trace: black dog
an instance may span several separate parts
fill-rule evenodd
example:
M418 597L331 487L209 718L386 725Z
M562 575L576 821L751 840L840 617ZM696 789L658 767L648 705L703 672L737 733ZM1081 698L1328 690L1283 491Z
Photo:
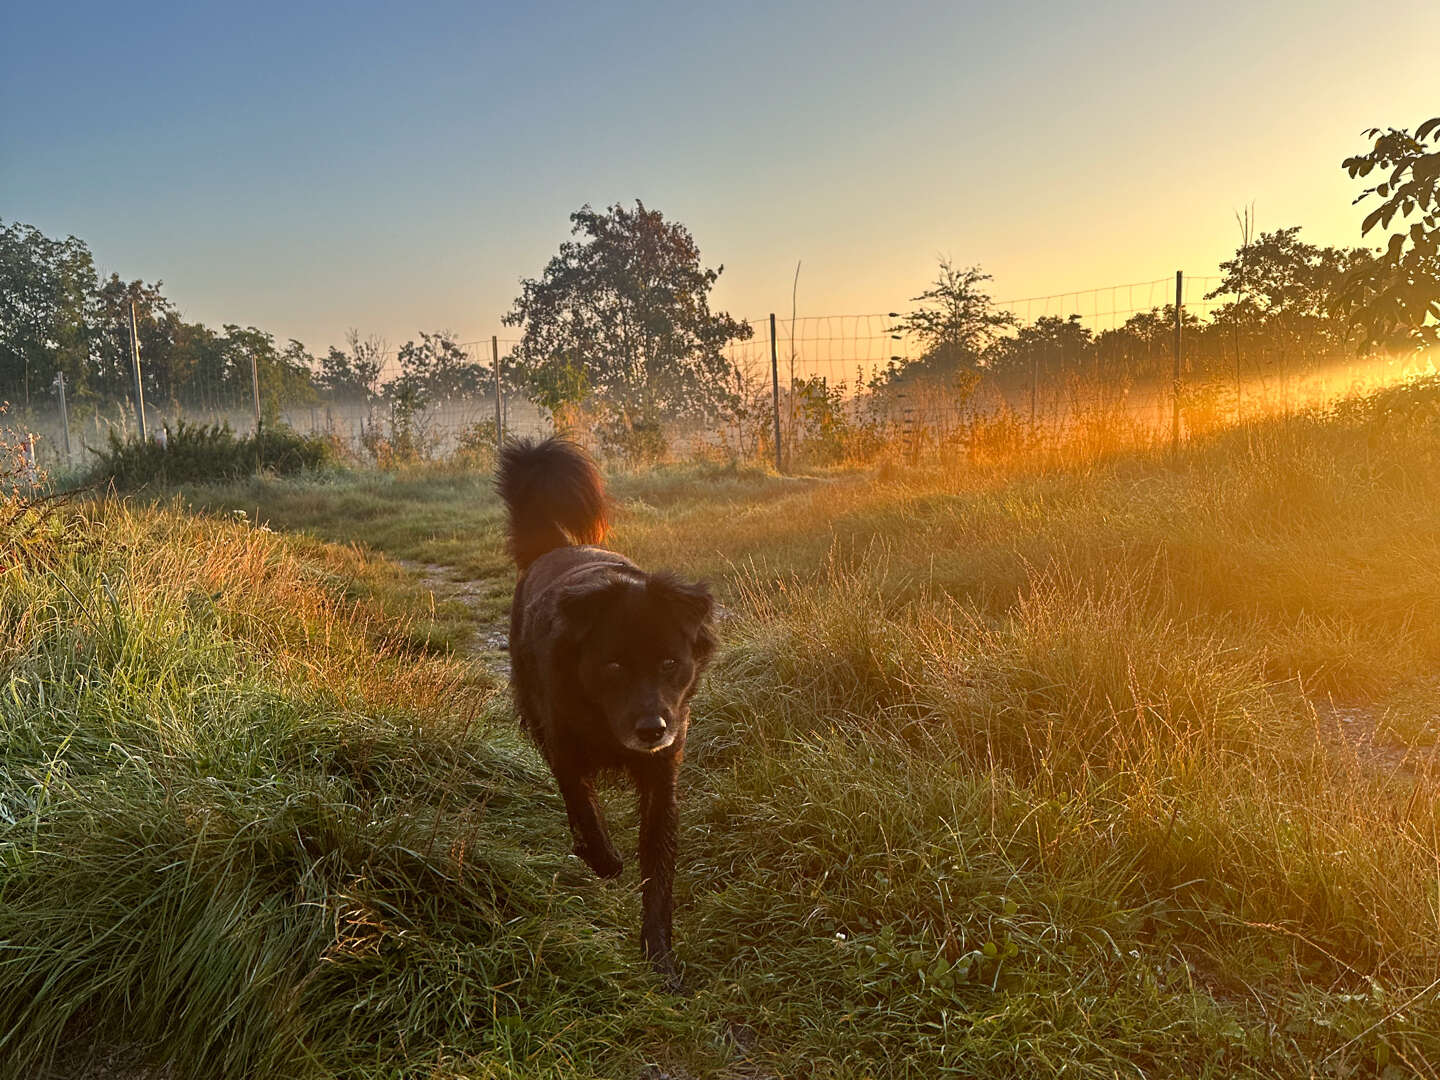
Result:
M642 948L657 970L674 982L676 973L671 951L672 895L678 824L676 781L686 736L690 699L715 646L711 626L712 598L706 586L682 582L670 574L648 574L621 555L599 547L607 530L606 499L597 468L578 446L557 436L541 441L511 441L502 450L496 486L509 511L511 549L520 573L512 604L510 640L513 691L521 722L546 758L563 796L577 854L601 877L617 877L623 865L608 836L594 788L596 774L609 770L628 772L637 788L640 812L639 856L643 895Z

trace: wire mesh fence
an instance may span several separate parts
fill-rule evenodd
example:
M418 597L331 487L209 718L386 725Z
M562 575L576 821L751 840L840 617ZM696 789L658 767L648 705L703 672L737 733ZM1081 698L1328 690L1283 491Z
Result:
M1196 435L1240 420L1325 404L1435 368L1426 354L1359 356L1346 334L1315 312L1287 323L1271 314L1263 319L1236 307L1236 297L1217 295L1220 277L1185 275L995 302L995 308L1013 315L1013 325L986 348L979 364L950 375L921 375L932 342L903 328L904 314L895 312L776 319L773 362L768 321L752 320L753 337L727 350L752 415L732 425L731 442L758 456L773 442L763 413L778 411L782 445L815 458L844 452L836 431L915 452L950 445L983 452L986 440L1044 448L1086 439L1094 443L1154 443Z
M832 459L892 446L913 454L948 446L976 454L1010 445L1044 446L1085 439L1154 442L1185 437L1249 417L1332 401L1433 367L1427 356L1362 357L1313 312L1290 320L1248 317L1235 296L1217 295L1220 278L1184 275L1171 277L994 302L1013 319L970 364L934 365L935 341L910 330L899 311L752 319L750 338L728 344L727 407L705 419L666 424L661 449L650 443L647 453L765 460ZM119 363L67 397L58 381L12 378L0 391L9 406L0 423L8 436L27 441L42 463L76 463L111 440L138 437L142 418L149 438L181 424L226 424L241 435L269 423L331 439L362 460L384 461L387 456L446 457L468 447L493 446L501 436L549 433L560 423L597 453L630 452L596 427L594 415L580 408L558 418L526 398L516 339L499 334L466 343L432 334L397 351L371 340L318 358L235 335L186 368L146 366L143 329L138 394L133 366Z

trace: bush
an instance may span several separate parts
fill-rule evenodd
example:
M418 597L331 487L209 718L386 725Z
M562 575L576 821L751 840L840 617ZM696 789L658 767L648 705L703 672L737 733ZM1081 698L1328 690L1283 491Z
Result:
M189 425L180 420L173 429L166 424L164 441L121 440L112 431L107 450L96 452L100 458L88 479L93 483L109 483L120 489L133 489L150 483L165 485L233 479L263 471L289 475L317 468L335 460L334 448L323 439L303 436L287 428L263 428L255 435L237 437L229 425Z
M456 446L451 458L457 465L485 473L492 472L496 464L497 426L493 418L467 425L456 436Z
M595 429L602 454L608 458L618 459L631 468L657 464L665 459L668 453L668 440L661 422L657 417L645 415L634 417L622 411L607 410L608 414L597 422Z
M795 457L817 464L835 464L845 461L861 462L873 459L885 444L879 425L874 419L859 416L854 402L847 399L847 384L842 381L832 386L825 377L817 375L808 379L796 378L791 389L795 423L792 434L792 446Z

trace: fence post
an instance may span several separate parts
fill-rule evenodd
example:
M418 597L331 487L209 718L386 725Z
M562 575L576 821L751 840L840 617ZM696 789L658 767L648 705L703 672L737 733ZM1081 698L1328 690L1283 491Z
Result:
M1180 438L1180 406L1182 371L1182 322L1183 300L1183 271L1176 270L1176 290L1174 310L1174 349L1173 378L1172 437L1172 449L1178 450Z
M772 396L775 454L775 466L777 473L783 472L781 436L778 373L778 354L776 324L776 317L772 312L769 319L772 368Z
M56 386L58 394L62 426L64 450L67 464L69 464L72 456L64 373L62 370L56 374Z
M1030 401L1030 424L1032 437L1037 429L1039 369L1038 371L1039 358L1037 350L1032 356L1031 366L1032 370Z
M252 386L253 406L255 422L255 434L260 435L262 420L260 392L258 374L258 363L256 355L252 350L250 361L252 380Z
M497 446L497 452L503 448L504 436L503 427L502 389L500 363L498 351L498 336L492 334L492 359L494 378L495 404L495 418Z
M138 428L141 442L148 441L142 378L140 348L138 337L138 328L134 300L130 304L130 328L133 388Z

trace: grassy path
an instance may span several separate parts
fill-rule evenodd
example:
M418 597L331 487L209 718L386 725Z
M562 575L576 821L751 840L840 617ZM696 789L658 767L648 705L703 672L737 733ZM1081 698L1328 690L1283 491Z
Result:
M511 580L487 479L456 475L348 476L194 491L162 508L104 506L67 536L11 548L0 594L7 626L0 767L0 985L0 1060L38 1062L77 1028L125 1039L184 1076L446 1077L1435 1076L1440 1069L1440 805L1435 757L1440 729L1440 407L1423 386L1406 397L1221 435L1172 459L1128 458L1049 472L889 471L782 480L737 470L667 470L616 478L617 546L644 564L710 576L727 605L723 650L700 698L684 778L677 939L692 997L662 996L637 955L634 869L613 886L597 882L567 855L563 813L544 769L514 729L496 647ZM631 799L608 804L623 849L634 849Z

